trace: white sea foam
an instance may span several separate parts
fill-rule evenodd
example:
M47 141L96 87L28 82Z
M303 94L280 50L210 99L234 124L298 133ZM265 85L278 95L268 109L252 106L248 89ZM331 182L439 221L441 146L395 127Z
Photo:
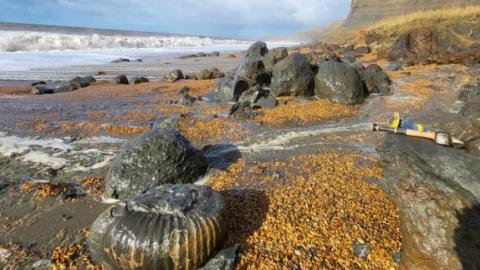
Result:
M87 50L98 49L106 49L157 48L176 47L209 46L219 44L245 44L250 42L244 40L224 39L195 36L182 36L168 35L142 36L110 35L88 34L84 35L26 31L0 31L0 52L37 51Z

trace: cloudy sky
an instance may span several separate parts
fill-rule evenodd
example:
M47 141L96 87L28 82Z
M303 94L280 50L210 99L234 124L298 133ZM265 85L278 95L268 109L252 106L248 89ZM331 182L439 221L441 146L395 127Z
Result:
M0 21L90 27L177 33L190 33L220 36L260 37L270 35L290 34L302 29L326 26L331 20L345 18L349 12L350 0L185 0L0 0Z

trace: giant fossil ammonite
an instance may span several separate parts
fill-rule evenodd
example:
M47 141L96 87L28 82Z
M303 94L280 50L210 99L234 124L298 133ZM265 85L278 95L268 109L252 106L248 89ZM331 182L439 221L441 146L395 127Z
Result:
M114 269L160 269L164 270L179 269L195 269L202 266L218 249L222 244L225 233L225 224L224 220L225 204L220 194L213 191L210 187L186 184L174 185L169 184L156 187L143 194L135 196L124 203L113 206L100 215L92 226L91 233L88 240L89 246L95 260Z

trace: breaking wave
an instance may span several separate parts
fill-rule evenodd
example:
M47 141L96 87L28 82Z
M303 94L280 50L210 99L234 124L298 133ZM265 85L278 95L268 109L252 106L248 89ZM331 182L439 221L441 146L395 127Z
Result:
M139 36L109 35L89 34L85 35L42 32L16 31L0 31L0 52L37 51L68 50L112 49L150 48L179 47L189 47L204 46L220 44L226 45L243 44L248 43L248 41L229 39L220 39L207 37L193 36L169 36L165 35L151 36Z

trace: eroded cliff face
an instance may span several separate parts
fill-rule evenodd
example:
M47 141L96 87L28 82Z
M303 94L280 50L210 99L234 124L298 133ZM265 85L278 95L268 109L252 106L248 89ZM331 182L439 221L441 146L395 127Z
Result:
M349 15L343 26L354 27L363 25L374 22L383 18L402 15L414 12L449 7L459 7L473 5L480 5L480 0L352 0L351 10Z

